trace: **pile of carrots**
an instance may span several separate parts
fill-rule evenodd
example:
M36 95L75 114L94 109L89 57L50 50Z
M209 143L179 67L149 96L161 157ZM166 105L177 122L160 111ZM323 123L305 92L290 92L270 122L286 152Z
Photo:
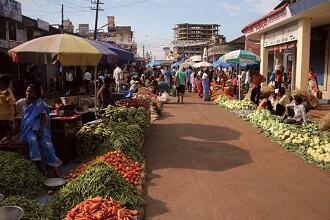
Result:
M143 185L142 184L143 174L144 169L138 163L133 160L126 157L122 152L118 151L112 151L102 156L98 157L94 160L86 164L82 164L77 168L72 171L66 178L68 181L72 181L80 175L86 170L88 166L96 162L101 161L106 163L111 166L126 180L130 183L138 187Z
M130 210L125 208L117 202L113 201L113 198L108 199L104 199L100 197L96 197L85 201L79 204L73 209L68 212L64 219L65 220L104 220L108 219L115 220L136 220L139 213L139 210Z

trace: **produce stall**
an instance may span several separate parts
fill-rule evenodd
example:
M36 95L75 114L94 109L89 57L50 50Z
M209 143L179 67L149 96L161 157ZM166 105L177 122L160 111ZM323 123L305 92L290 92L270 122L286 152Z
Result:
M216 104L232 112L245 120L249 121L255 126L260 129L263 134L289 151L294 152L308 163L313 164L323 169L330 169L330 136L329 132L320 131L318 124L314 122L310 122L299 125L295 125L285 124L281 122L281 117L273 115L267 109L257 109L256 105L248 100L234 100L225 95L219 94L214 102Z
M48 204L41 204L36 200L47 193L47 188L43 185L44 179L33 164L16 153L0 152L0 193L4 193L5 197L0 206L17 205L23 208L24 212L23 219L62 219L69 220L86 218L95 219L144 219L144 207L142 198L146 175L145 169L146 165L142 150L144 139L150 128L150 110L152 103L147 97L138 99L126 100L117 102L118 106L109 106L98 114L99 120L83 125L77 135L77 155L82 157L83 162L66 175L67 184L58 190L51 193ZM60 125L63 118L59 119L54 118L54 121ZM42 218L34 218L37 214Z

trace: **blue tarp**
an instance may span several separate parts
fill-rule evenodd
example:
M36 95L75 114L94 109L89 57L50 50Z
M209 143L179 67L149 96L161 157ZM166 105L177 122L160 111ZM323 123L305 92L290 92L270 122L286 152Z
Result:
M214 67L218 67L225 68L232 67L232 65L227 63L222 60L219 60L212 63L213 68Z
M171 65L171 68L175 68L179 67L183 62L184 64L184 61L180 61L178 62L177 62Z
M159 66L163 66L163 63L162 62L158 60L153 60L155 61L152 61L145 66L155 67Z
M117 45L110 43L109 43L98 41L100 43L107 47L107 48L111 50L117 54L118 54L118 63L121 64L127 64L133 61L134 57L133 53L120 47Z
M90 44L91 44L96 48L102 53L102 57L100 61L100 64L113 64L117 62L118 60L118 54L109 49L109 48L100 42L98 41L92 40L88 40Z

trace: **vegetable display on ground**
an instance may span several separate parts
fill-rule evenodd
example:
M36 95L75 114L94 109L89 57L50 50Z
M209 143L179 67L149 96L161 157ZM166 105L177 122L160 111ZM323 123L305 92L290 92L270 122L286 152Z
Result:
M0 207L5 206L17 206L21 207L24 211L23 218L22 216L21 220L52 220L54 219L53 210L47 205L43 205L38 202L34 200L28 199L24 197L18 197L14 196L12 197L8 197L6 198L2 201L0 201Z
M5 197L12 196L24 196L28 198L35 198L41 195L44 191L42 190L44 178L38 171L35 165L18 154L10 152L6 152L0 151L0 191Z
M113 167L123 178L133 185L134 185L141 188L143 183L143 179L145 176L143 167L133 160L126 157L122 152L118 151L114 151L106 154L102 156L98 157L94 160L86 164L83 164L78 167L72 171L70 173L66 178L68 181L72 181L86 171L86 170L89 166L98 162L104 162L109 165Z
M121 220L119 219L126 220L135 220L137 215L139 214L139 210L129 210L124 207L119 203L115 201L111 198L107 199L103 199L102 197L97 197L95 198L89 199L79 204L73 209L68 212L64 219L65 220L93 219L100 220L104 219Z
M104 198L108 198L110 197L120 202L127 207L133 209L138 209L141 202L141 197L139 192L136 187L124 180L115 169L104 163L100 162L90 166L84 173L71 182L69 182L66 186L62 188L55 194L51 200L51 204L54 210L57 217L63 217L67 212L78 204L82 202L87 199L100 196Z

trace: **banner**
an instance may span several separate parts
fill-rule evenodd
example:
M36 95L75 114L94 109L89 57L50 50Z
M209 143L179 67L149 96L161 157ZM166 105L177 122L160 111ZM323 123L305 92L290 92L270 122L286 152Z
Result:
M17 21L22 22L21 5L22 4L14 0L0 0L0 14L1 16L9 18Z

